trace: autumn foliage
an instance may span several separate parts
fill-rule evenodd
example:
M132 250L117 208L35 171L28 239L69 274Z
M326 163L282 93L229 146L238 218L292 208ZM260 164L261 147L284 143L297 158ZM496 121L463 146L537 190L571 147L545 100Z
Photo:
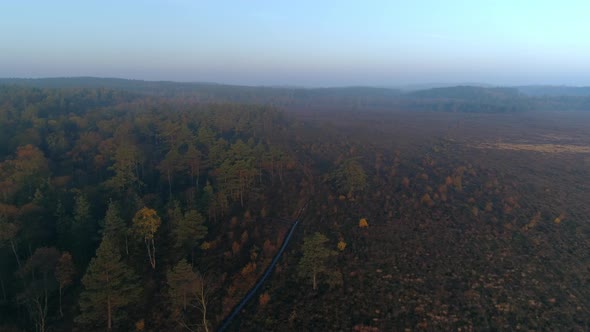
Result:
M367 228L369 225L367 219L363 218L362 217L359 221L358 226L360 228Z

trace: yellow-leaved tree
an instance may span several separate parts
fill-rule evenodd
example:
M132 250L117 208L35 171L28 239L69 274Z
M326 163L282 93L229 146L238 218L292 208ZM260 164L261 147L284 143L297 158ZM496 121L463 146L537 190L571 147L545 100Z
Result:
M361 220L360 218L359 224L359 228L364 228L368 227L368 222L366 218L362 218Z
M137 211L133 219L133 225L135 234L136 234L143 239L146 245L147 250L150 263L154 270L156 266L155 249L155 244L154 237L161 224L161 220L156 211L149 208L145 207Z

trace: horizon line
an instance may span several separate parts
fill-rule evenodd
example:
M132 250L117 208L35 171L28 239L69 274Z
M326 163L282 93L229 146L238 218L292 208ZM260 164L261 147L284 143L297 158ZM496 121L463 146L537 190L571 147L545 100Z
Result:
M434 82L412 83L407 83L387 85L372 85L354 84L332 85L309 85L282 83L280 84L242 84L226 82L208 81L191 81L151 79L116 77L103 76L56 76L34 77L0 77L0 80L40 80L63 79L87 79L110 80L135 81L153 83L197 84L218 85L244 87L285 88L314 89L329 88L370 88L393 89L404 89L424 87L431 88L457 87L462 86L491 88L512 87L555 87L578 88L590 88L590 84L586 85L569 85L564 83L560 84L536 83L510 84L495 84L483 82Z

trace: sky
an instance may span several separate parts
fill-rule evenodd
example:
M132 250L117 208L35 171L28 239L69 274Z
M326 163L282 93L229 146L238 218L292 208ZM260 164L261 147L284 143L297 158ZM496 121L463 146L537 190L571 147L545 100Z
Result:
M0 77L22 77L26 78L86 76L259 85L334 86L366 85L371 86L393 86L434 83L485 83L498 85L541 84L564 85L590 85L590 1L586 0L403 0L356 1L304 0L291 1L275 0L71 0L0 0Z

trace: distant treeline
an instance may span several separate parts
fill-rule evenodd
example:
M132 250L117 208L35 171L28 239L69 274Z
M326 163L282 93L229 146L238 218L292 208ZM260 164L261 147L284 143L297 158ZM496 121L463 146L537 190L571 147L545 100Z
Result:
M397 110L491 113L528 111L533 110L590 110L590 88L584 87L529 86L496 88L488 87L463 86L436 88L407 92L389 88L361 87L319 88L243 86L208 83L189 83L158 81L148 81L105 78L80 77L74 78L22 79L0 79L0 85L13 85L43 88L96 88L112 89L137 94L168 98L183 99L188 102L209 103L225 102L270 105L294 111L303 110L320 111L324 109L346 111Z

